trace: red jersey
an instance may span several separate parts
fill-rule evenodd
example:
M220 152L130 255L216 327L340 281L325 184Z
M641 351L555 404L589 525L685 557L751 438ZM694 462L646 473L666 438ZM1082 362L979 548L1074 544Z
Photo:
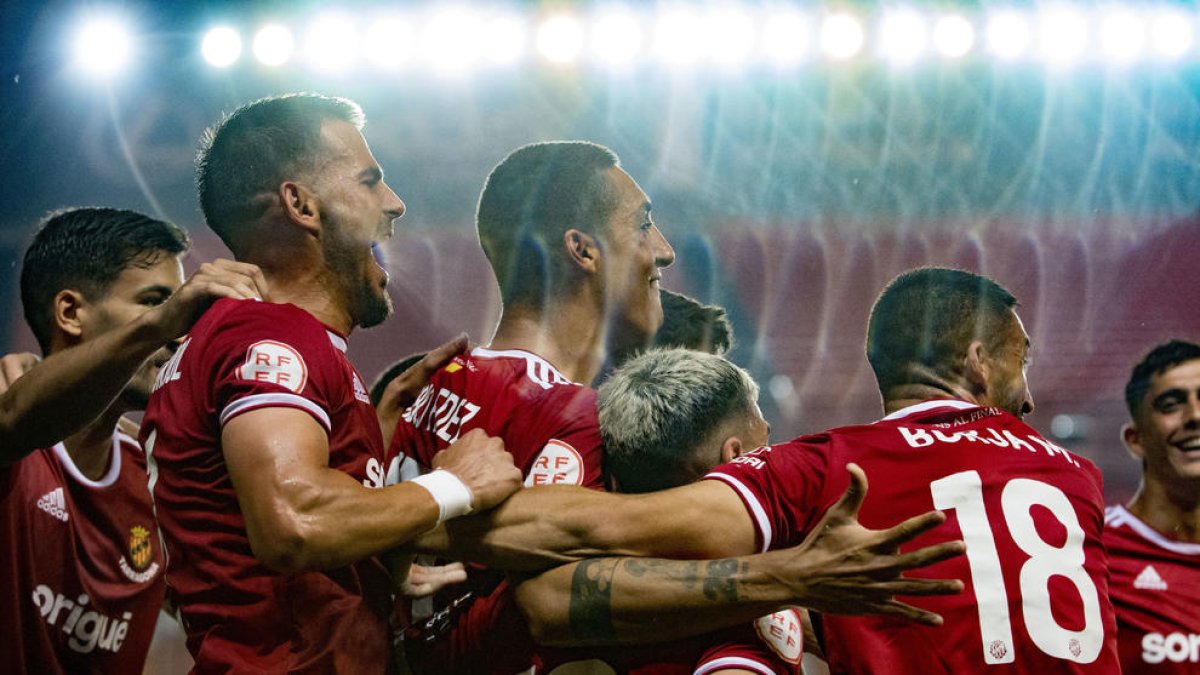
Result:
M525 485L571 484L603 489L601 446L595 390L569 380L544 359L523 350L498 351L478 347L466 355L460 355L436 373L398 423L390 450L412 458L426 471L431 467L433 456L468 431L477 428L501 439L526 477ZM449 631L438 639L427 633L418 648L410 639L408 653L417 672L488 672L507 675L530 667L533 647L528 628L516 607L507 584L495 574L475 568L467 585L474 597L463 601L459 590L437 597L434 615L450 606L455 606Z
M729 669L743 670L764 675L800 675L800 664L803 654L803 632L801 619L797 612L789 609L762 617L752 623L682 640L650 645L595 648L540 649L536 675L552 673L558 666L575 661L601 660L620 675L702 675Z
M1176 541L1153 529L1121 506L1111 506L1106 513L1104 540L1109 555L1110 573L1110 594L1117 613L1118 641L1123 672L1127 674L1193 674L1200 671L1200 544Z
M144 455L133 439L118 431L114 434L109 468L99 480L90 480L79 471L61 443L50 449L38 450L0 472L0 542L5 543L0 561L2 621L0 631L0 671L7 673L138 673L142 669L164 596L163 558L146 480Z
M384 566L374 557L338 569L281 574L259 563L250 549L244 519L222 454L222 425L242 413L264 407L290 407L309 413L329 434L329 467L344 472L369 487L383 487L389 469L378 423L362 380L345 356L346 341L297 306L225 299L214 304L193 328L172 359L161 369L141 428L149 460L152 490L168 553L168 593L180 609L197 672L277 672L297 670L328 672L382 672L387 668L390 584Z
M836 673L969 673L986 671L1043 675L1047 673L1118 673L1115 615L1108 597L1107 557L1102 543L1103 509L1100 473L1093 464L1048 441L1009 413L952 400L935 400L906 408L873 424L840 428L757 450L714 470L706 479L723 481L734 489L747 506L763 550L798 545L848 485L847 462L859 463L872 483L859 517L864 527L880 529L935 508L947 512L947 522L902 548L908 550L961 538L967 543L967 554L909 574L915 576L962 579L966 589L959 595L910 599L912 603L942 614L946 624L935 629L881 617L823 616L825 655Z

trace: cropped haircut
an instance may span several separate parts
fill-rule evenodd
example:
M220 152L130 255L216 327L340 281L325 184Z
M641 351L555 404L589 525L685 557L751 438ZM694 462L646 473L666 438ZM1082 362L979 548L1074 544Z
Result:
M686 295L662 289L660 295L664 318L663 323L654 336L654 347L681 347L719 355L727 354L733 346L733 331L724 309L718 306L704 304Z
M691 478L685 476L685 469L703 443L712 442L711 435L736 414L751 414L758 397L758 387L747 372L720 356L680 348L651 350L624 362L599 388L598 405L606 471L622 492L644 493L676 486Z
M306 178L317 169L325 154L321 133L322 123L328 120L346 121L361 130L366 121L360 107L351 100L306 93L298 93L260 99L242 106L205 132L197 158L196 184L202 211L209 226L228 246L237 226L256 219L265 211L267 202L260 200L263 195L274 193L282 182Z
M390 365L376 377L369 390L369 397L373 406L379 406L384 393L392 381L411 367L415 365L424 358L427 352L417 352L404 357Z
M945 377L954 375L971 342L979 339L990 349L997 349L1002 343L1011 309L1018 305L1014 296L994 281L980 275L948 268L924 267L901 274L884 289L872 309L867 332L867 356L882 392L896 385L912 383L915 367L924 366Z
M145 268L157 263L161 255L179 255L188 249L188 235L178 226L133 211L111 208L72 208L55 212L44 218L24 255L20 281L21 297L25 318L44 354L49 352L53 321L55 295L65 289L77 290L92 302L103 300L123 270L131 266Z
M480 244L494 271L504 302L541 308L548 293L564 281L565 261L560 253L564 231L573 228L593 233L607 220L617 203L616 194L604 172L620 164L612 150L593 143L580 141L562 141L530 144L513 151L494 168L487 178L478 203L476 223Z
M1133 368L1129 379L1125 387L1125 401L1132 419L1137 420L1140 405L1149 390L1152 377L1183 363L1200 359L1200 344L1175 339L1155 347L1139 362Z

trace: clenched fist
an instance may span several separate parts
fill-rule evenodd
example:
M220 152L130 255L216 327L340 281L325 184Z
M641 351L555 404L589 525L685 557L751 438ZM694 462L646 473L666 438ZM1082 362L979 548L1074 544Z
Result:
M522 486L522 475L519 469L514 465L512 455L505 450L503 442L498 438L489 436L479 428L466 433L457 441L433 457L433 468L449 471L461 480L472 492L472 511L476 512L494 507Z

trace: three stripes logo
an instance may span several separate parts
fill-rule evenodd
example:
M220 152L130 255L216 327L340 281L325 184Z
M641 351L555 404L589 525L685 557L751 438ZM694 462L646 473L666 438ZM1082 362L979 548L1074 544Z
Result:
M1133 584L1134 588L1146 590L1151 590L1164 591L1168 590L1168 585L1160 576L1152 565L1147 565L1143 570L1136 578Z
M68 521L69 515L66 509L66 505L62 488L58 487L39 498L37 505L40 509L63 522Z

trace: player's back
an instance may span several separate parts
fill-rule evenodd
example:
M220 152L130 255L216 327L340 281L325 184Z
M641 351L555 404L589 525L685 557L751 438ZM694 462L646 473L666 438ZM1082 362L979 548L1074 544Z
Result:
M835 673L964 673L968 672L1061 673L1116 673L1115 619L1107 588L1107 560L1101 540L1103 508L1099 471L1089 462L1058 447L1010 414L957 401L932 401L903 410L875 424L841 428L752 453L730 474L763 509L759 536L773 548L797 544L848 485L847 462L855 462L864 469L871 485L859 517L864 527L883 528L935 508L945 511L948 522L904 547L909 550L962 537L967 544L967 554L908 575L963 579L966 590L955 596L904 599L942 614L946 624L936 629L883 618L824 616L824 648Z

